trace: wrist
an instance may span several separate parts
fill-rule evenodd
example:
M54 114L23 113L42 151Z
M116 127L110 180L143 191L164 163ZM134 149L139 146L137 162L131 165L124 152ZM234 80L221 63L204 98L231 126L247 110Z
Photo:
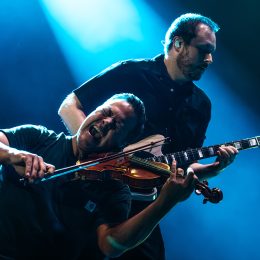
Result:
M10 165L14 163L17 159L17 156L19 151L17 149L13 148L9 148L6 153L5 162L5 163Z
M13 155L14 153L13 149L7 146L5 147L1 147L0 152L0 162L3 164L10 164L11 162L12 153Z
M175 199L173 200L172 200L168 198L164 198L166 197L162 195L164 194L160 194L156 200L155 200L153 204L156 209L158 213L158 217L161 218L165 216L179 201Z
M217 176L218 174L224 170L224 168L220 167L220 166L219 162L217 165L216 162L211 164L207 167L207 171L205 171L205 173L203 177L205 178L203 179L208 178L209 178Z

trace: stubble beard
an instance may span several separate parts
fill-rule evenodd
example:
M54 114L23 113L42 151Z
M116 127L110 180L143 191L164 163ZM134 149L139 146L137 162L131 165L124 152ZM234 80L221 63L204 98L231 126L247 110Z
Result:
M200 79L202 75L203 72L195 71L197 70L195 66L193 64L189 56L189 52L186 48L186 52L184 52L184 50L179 54L176 60L177 65L179 69L187 80L190 81L196 81Z

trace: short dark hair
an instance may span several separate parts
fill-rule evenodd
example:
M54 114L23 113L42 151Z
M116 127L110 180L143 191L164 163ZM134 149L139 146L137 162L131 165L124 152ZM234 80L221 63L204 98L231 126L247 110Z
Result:
M186 13L175 19L171 25L166 33L165 37L164 48L164 53L168 53L171 48L173 44L173 39L175 36L179 36L183 39L186 44L190 44L190 42L195 36L196 38L196 29L198 25L199 24L203 24L207 25L215 34L219 29L219 26L209 18L201 15L200 14L190 13Z
M127 143L131 143L135 141L142 133L144 128L144 125L146 120L145 107L142 101L138 97L131 93L119 93L121 94L116 94L114 95L105 102L106 103L115 100L123 100L127 102L133 107L137 120L135 128L130 132L128 136L126 141Z

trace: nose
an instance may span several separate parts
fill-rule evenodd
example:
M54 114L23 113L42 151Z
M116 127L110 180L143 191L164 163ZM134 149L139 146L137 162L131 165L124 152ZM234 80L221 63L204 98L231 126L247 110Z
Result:
M103 119L103 128L106 130L113 129L115 126L115 119L112 117L107 117Z
M213 58L211 53L209 53L205 55L204 62L206 62L209 66L209 64L213 63Z
M114 118L112 117L107 117L103 119L103 123L106 124L112 124L114 122Z

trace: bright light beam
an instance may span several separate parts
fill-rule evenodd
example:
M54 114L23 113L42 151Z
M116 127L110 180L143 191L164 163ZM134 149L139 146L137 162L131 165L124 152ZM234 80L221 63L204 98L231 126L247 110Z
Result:
M162 21L160 17L147 5L141 1L135 4L129 0L115 0L111 1L103 0L90 1L78 0L41 0L40 2L43 10L50 25L74 75L76 82L82 83L84 81L117 60L138 57L153 56L158 52L158 48L162 48L160 41L163 37L166 29L166 25ZM138 49L134 48L138 42ZM93 74L90 70L94 70Z

